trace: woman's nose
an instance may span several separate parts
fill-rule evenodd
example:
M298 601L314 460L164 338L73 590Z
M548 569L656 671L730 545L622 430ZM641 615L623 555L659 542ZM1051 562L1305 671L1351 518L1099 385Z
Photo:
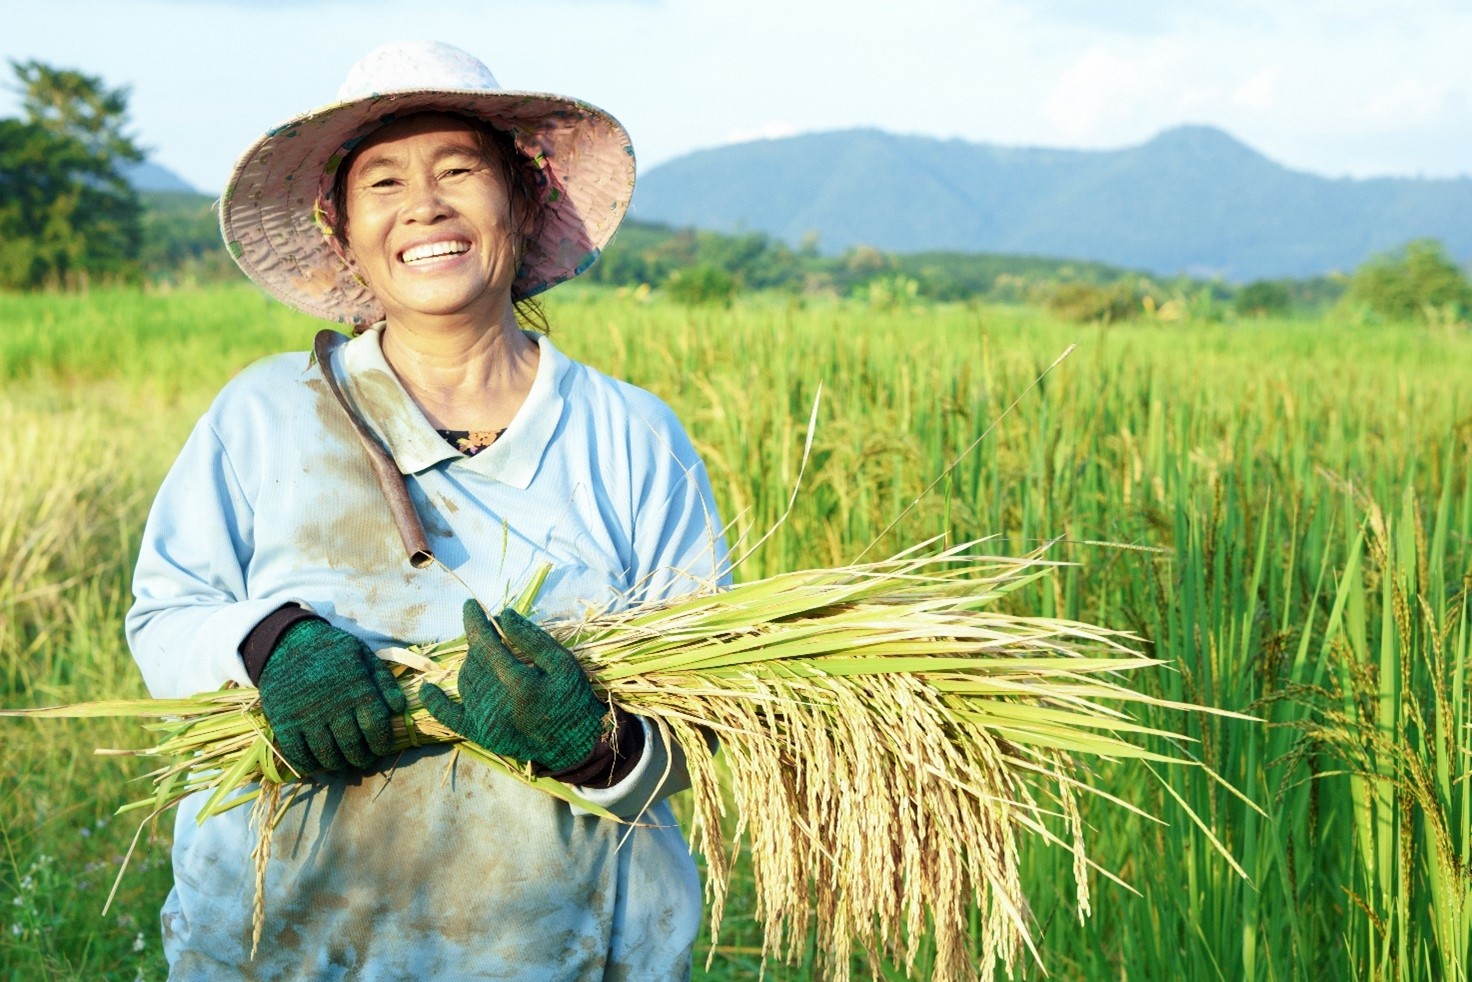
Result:
M422 223L432 222L446 216L451 212L448 205L437 182L430 180L419 180L411 183L409 190L410 197L406 209L406 217L414 221Z

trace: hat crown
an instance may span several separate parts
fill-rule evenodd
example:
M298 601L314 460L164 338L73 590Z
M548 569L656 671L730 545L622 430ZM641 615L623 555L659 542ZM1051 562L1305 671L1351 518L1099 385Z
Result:
M352 66L338 91L338 101L345 102L371 97L386 92L427 89L496 91L502 88L488 68L475 57L460 49L442 42L416 41L389 43L371 51Z

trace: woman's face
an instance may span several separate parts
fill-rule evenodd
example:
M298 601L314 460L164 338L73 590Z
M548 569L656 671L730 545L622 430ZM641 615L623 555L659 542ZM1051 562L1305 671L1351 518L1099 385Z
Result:
M383 126L357 147L345 177L345 236L351 258L392 322L418 316L473 315L486 325L501 319L510 303L510 288L518 267L521 239L514 208L498 162L486 159L475 131L467 123L443 114L421 114Z

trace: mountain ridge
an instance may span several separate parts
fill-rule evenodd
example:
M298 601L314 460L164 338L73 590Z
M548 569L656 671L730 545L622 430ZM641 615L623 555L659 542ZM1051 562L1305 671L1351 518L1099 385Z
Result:
M696 151L649 169L636 191L632 214L641 220L727 232L762 231L796 246L816 232L821 250L832 254L862 244L897 253L941 250L1046 255L1104 262L1170 275L1180 273L1235 279L1316 275L1353 268L1372 254L1420 237L1438 237L1458 260L1472 259L1472 178L1332 178L1287 168L1215 126L1189 125L1166 130L1136 146L1100 151L1008 146L890 133L872 128L825 131Z
M155 191L177 193L200 194L195 188L174 172L163 166L152 161L144 161L125 165L122 169L123 178L137 191Z

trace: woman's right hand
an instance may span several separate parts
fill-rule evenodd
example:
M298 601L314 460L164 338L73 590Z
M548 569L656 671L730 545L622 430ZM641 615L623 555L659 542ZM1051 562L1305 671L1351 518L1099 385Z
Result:
M317 617L295 623L281 636L262 670L258 682L262 708L283 758L300 776L319 771L344 771L351 767L364 769L393 750L392 718L407 711L406 699L391 671L357 638Z

